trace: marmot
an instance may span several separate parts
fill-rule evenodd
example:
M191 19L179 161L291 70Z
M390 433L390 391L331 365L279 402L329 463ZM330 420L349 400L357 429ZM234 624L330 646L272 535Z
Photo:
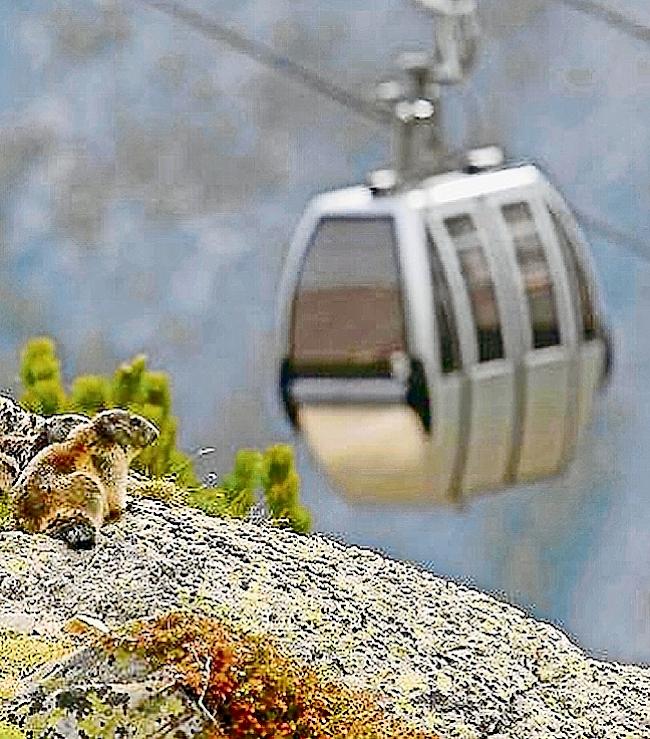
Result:
M54 443L39 451L20 474L11 490L14 516L19 527L29 532L42 532L64 540L72 549L88 549L94 545L97 531L104 521L118 518L124 510L128 469L131 460L144 448L158 439L158 431L154 425L142 417L122 409L111 409L99 413L91 420L72 429L64 441Z
M87 416L75 413L67 413L44 417L24 410L10 397L0 396L0 492L8 491L20 473L37 453L50 444L65 440L71 430L77 426L90 420Z

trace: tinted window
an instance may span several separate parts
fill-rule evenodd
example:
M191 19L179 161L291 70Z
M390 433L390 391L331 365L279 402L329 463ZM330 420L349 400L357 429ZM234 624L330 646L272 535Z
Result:
M577 255L575 246L564 227L559 217L549 209L567 268L574 283L574 291L578 294L579 306L582 322L583 336L586 341L597 337L597 318L588 281L583 267Z
M493 281L480 239L474 223L469 215L462 215L446 219L444 223L457 251L462 274L466 283L477 334L479 361L483 362L504 357L504 347L494 286Z
M430 234L427 240L431 273L431 278L434 294L434 300L442 373L448 373L461 369L462 365L461 361L456 319L451 298L451 294L446 274L443 268L437 248Z
M309 375L390 375L390 356L396 352L406 352L405 332L396 255L394 224L390 217L375 218L328 218L321 221L313 237L303 265L293 308L292 341L292 361L296 370Z
M529 204L524 201L504 206L502 212L512 237L516 256L521 272L529 309L534 348L543 348L560 344L560 338L553 284L544 248L536 228Z

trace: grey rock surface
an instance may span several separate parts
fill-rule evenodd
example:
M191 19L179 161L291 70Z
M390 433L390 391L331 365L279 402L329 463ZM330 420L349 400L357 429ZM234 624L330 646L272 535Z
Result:
M183 606L222 618L233 625L275 636L286 653L321 668L326 674L351 686L376 689L386 710L438 733L444 739L561 739L650 739L650 668L599 662L589 658L558 629L525 616L523 612L488 595L450 582L408 563L391 560L378 552L343 544L320 535L302 536L270 525L207 517L198 511L134 497L124 518L103 528L95 550L74 553L52 538L13 531L0 533L0 626L13 627L22 623L43 633L57 633L66 621L79 613L103 620L109 627Z

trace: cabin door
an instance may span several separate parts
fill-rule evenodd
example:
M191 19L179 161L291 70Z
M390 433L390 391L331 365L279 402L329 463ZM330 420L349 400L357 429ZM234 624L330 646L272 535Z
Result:
M286 403L317 462L350 500L398 503L431 495L429 443L430 424L429 397L424 358L413 349L416 341L412 302L404 287L413 274L422 276L426 262L423 232L414 231L414 221L400 215L400 209L384 205L384 211L373 213L320 214L315 222L294 292L287 358L283 366L283 391ZM408 243L410 258L405 258L397 244Z

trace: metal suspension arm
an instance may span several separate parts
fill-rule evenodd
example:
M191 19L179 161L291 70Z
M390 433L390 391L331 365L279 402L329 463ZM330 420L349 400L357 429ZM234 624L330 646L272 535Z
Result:
M432 79L439 84L456 84L463 81L474 65L477 54L480 31L477 16L477 7L476 0L413 0L417 5L434 15L436 21L434 33L434 47Z

